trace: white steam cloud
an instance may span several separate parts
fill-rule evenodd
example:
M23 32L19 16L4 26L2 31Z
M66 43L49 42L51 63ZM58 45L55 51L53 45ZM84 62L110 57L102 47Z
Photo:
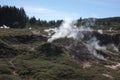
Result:
M71 19L66 19L62 24L60 27L56 28L46 29L45 31L49 33L50 34L48 34L50 38L49 37L48 42L51 42L57 39L62 38L66 38L64 37L76 39L82 41L87 48L88 48L89 52L95 56L100 59L104 59L104 56L101 55L96 52L96 50L106 50L106 47L104 46L100 46L99 44L99 40L95 39L97 38L92 36L93 28L92 30L90 26L93 26L95 22L95 19L89 19L87 20L85 25L82 25L78 27L74 24L76 24L76 21ZM102 30L98 30L98 33L103 34L103 31ZM116 51L118 50L113 46L115 45L112 45Z
M74 24L76 24L76 21L69 18L67 19L65 19L65 20L60 27L56 28L53 28L47 29L44 31L49 33L47 34L51 37L48 39L48 42L51 42L57 39L67 37L67 38L82 39L84 38L85 34L88 34L85 32L89 32L87 31L92 32L93 30L89 27L82 26L78 27ZM91 25L87 23L86 26ZM93 24L94 23L90 24L93 25Z
M48 42L52 42L52 41L57 39L66 37L69 38L74 38L75 39L77 35L78 31L78 29L75 25L76 21L75 21L71 19L66 19L59 28L49 29L45 30L45 31L50 33L48 35L52 37L48 39Z
M103 34L103 30L100 29L96 31L99 32L97 33Z

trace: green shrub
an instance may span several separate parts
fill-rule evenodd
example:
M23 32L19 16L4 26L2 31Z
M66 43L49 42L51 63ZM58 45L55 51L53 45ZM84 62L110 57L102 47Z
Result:
M4 65L0 65L0 74L11 74L11 71L10 66Z
M12 57L17 55L17 51L14 49L12 49L14 48L10 46L1 40L0 41L0 57Z
M41 53L39 54L43 54L48 57L53 57L61 55L61 54L65 52L62 50L62 47L56 45L51 43L46 43L42 45L37 48L37 51Z
M18 77L17 77L10 75L0 75L0 80L22 80Z

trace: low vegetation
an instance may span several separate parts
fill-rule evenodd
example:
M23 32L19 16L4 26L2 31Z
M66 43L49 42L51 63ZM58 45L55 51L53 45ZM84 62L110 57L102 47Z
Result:
M116 60L120 58L120 55L112 54L101 52L101 54L103 54L107 57L108 61L105 61L94 58L93 59L90 57L90 59L88 58L84 58L84 56L89 57L90 55L85 54L83 57L78 57L74 56L77 58L72 57L75 53L76 52L72 51L65 47L70 43L71 43L70 39L68 39L66 38L57 40L52 43L47 43L47 38L43 36L39 35L34 35L26 29L11 29L7 30L0 30L0 80L107 80L105 79L114 80L119 80L120 76L119 77L120 71L118 70L114 70L104 66L108 65L112 65L117 63ZM79 41L78 43L82 45L77 45L84 47ZM84 59L79 59L79 58L83 58Z

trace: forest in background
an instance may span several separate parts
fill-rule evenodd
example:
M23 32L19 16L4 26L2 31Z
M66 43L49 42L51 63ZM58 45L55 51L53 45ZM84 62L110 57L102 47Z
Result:
M64 21L62 20L53 20L49 21L45 20L41 20L39 17L39 19L35 19L37 18L33 16L34 17L29 17L26 13L24 9L25 8L20 7L22 8L17 8L14 6L0 6L0 26L5 25L10 27L11 28L24 28L31 27L35 28L46 27L56 27L60 26L60 24ZM111 28L117 30L119 30L120 28L120 17L111 17L107 18L94 18L96 19L95 24L93 27L96 29L107 29ZM83 24L86 19L78 18L77 20L77 24L78 26ZM93 19L91 18L90 18L88 19Z

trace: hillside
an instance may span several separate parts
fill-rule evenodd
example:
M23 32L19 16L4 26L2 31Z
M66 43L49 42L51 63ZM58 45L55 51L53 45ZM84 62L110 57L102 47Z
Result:
M111 17L107 18L98 18L96 21L96 25L94 25L100 29L106 29L104 30L108 29L107 30L113 29L111 30L120 30L120 17Z
M89 52L85 45L81 42L77 40L75 40L71 38L64 38L58 39L54 41L51 43L47 42L48 39L49 38L42 34L34 34L31 30L25 29L0 29L0 80L108 80L106 79L113 80L119 80L120 78L120 53L115 51L111 48L105 51L101 50L96 51L104 56L105 59L102 60L97 58L91 54L89 54ZM120 50L120 35L119 31L115 33L113 32L110 33L106 31L105 30L104 34L99 34L99 33L95 31L94 33L101 42L101 45L105 45L109 43L115 43L118 47ZM35 31L39 31L39 30L33 30ZM42 30L40 30L40 32L42 32Z
M86 21L89 22L95 23L94 24L92 27L95 29L109 30L113 29L111 30L120 30L120 17L109 17L107 18L84 18L86 19L82 18L84 19L81 18L77 20L77 25L80 26L78 25L83 25Z

